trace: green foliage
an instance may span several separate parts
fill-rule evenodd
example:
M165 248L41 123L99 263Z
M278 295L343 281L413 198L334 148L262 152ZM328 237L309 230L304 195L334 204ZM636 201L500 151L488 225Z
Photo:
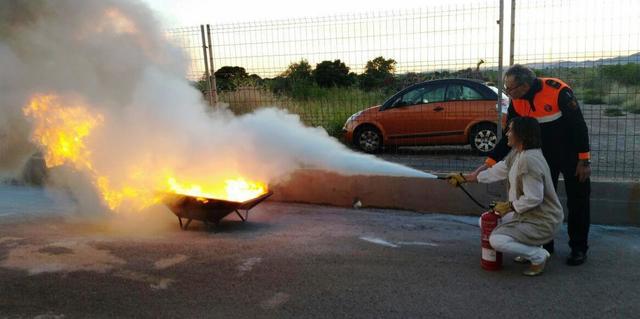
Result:
M609 107L611 108L606 108L603 112L605 116L613 117L624 116L625 114L622 110L616 107Z
M297 63L291 63L286 70L282 73L282 77L292 80L301 81L307 81L311 80L312 76L312 68L308 61L303 59Z
M367 62L364 73L359 78L360 87L365 90L370 90L378 88L389 87L393 86L395 79L394 75L397 62L392 59L386 59L381 56Z
M321 63L317 64L315 70L313 70L312 75L317 85L324 88L333 87L346 87L353 84L353 77L349 77L349 67L338 59L332 62L330 61L322 61Z
M218 90L224 91L233 90L237 87L242 85L246 83L249 78L249 75L243 67L233 66L223 66L214 73L216 80L216 85Z
M629 64L610 65L606 65L601 67L604 77L611 79L614 79L618 82L624 85L632 86L636 86L640 85L640 64L629 63Z
M198 81L192 81L190 82L192 86L199 90L200 92L204 93L208 91L209 89L209 84L206 73L202 75Z
M369 106L380 104L392 94L408 86L425 81L446 78L467 78L496 83L500 75L495 69L480 70L481 60L477 63L476 67L457 70L442 70L429 72L396 74L396 60L379 57L367 62L364 73L359 75L349 72L349 68L340 60L324 61L317 64L314 70L305 59L290 65L280 76L270 79L261 79L256 74L248 75L242 67L223 67L215 73L219 90L224 91L220 100L230 103L236 112L248 112L258 107L276 105L299 115L306 124L312 126L322 126L332 135L339 136L343 124L350 115ZM604 104L609 105L603 113L607 116L622 116L628 113L640 113L640 65L634 64L587 67L567 67L549 68L534 70L539 77L557 77L568 83L572 88L581 102L587 104ZM205 92L209 87L204 75L199 81L191 82L194 86Z

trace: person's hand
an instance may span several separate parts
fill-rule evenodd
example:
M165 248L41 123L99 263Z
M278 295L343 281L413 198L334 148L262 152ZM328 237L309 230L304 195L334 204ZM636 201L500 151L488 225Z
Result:
M584 182L590 177L591 173L591 168L588 161L583 160L579 160L577 165L576 170L575 176L577 176L579 182Z
M463 176L465 179L467 183L473 183L478 182L477 178L478 174L479 173L474 172L467 174L463 174Z
M493 209L495 213L501 216L501 217L514 210L511 202L509 201L498 201L494 203L494 205Z
M449 173L445 178L449 184L450 184L454 187L458 187L462 184L467 182L465 178L462 173Z

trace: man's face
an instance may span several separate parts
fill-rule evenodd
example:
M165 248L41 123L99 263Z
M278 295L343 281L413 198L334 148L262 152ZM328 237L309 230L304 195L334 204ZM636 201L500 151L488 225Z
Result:
M525 83L518 83L513 75L505 77L504 85L505 93L509 95L511 98L516 99L522 98L530 89L530 85Z

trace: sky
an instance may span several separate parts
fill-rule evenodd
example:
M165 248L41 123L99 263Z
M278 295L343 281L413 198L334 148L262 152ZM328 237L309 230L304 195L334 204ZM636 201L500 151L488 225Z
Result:
M472 68L481 60L485 61L484 67L494 67L498 64L497 43L497 25L499 0L456 0L444 1L406 0L395 2L380 0L367 1L364 7L361 2L338 0L325 0L313 6L308 2L289 0L257 1L143 0L154 10L162 26L168 30L183 27L197 28L200 24L213 24L214 60L215 66L230 65L244 66L250 73L273 76L282 72L287 65L305 59L313 65L325 60L340 59L356 72L362 72L366 61L381 55L396 59L398 72L420 72L430 70ZM640 50L640 1L636 0L521 0L517 3L515 63L543 63L563 60L580 61L630 55ZM201 50L192 44L198 41L199 31L195 30L190 40L185 33L177 34L185 46L192 46L192 61L201 60ZM509 50L510 0L505 0L504 61L509 63ZM202 67L198 64L192 74L197 77L202 73ZM295 22L292 27L278 21ZM370 13L374 15L382 13L381 17L371 18ZM329 18L318 22L317 17Z
M368 0L365 7L361 1L325 0L312 7L309 2L297 0L244 1L174 0L142 0L158 13L162 24L168 28L189 26L203 24L211 24L295 18L312 17L374 11L384 11L398 9L416 8L425 6L442 4L442 1L424 0L405 0L394 3L383 0ZM469 3L469 0L448 0L446 4Z

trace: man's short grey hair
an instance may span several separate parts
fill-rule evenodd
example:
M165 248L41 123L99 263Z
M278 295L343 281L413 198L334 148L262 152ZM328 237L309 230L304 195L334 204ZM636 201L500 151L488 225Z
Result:
M532 85L536 77L535 73L532 70L525 66L519 64L515 64L508 69L505 73L504 77L506 78L512 76L518 84L527 84Z

